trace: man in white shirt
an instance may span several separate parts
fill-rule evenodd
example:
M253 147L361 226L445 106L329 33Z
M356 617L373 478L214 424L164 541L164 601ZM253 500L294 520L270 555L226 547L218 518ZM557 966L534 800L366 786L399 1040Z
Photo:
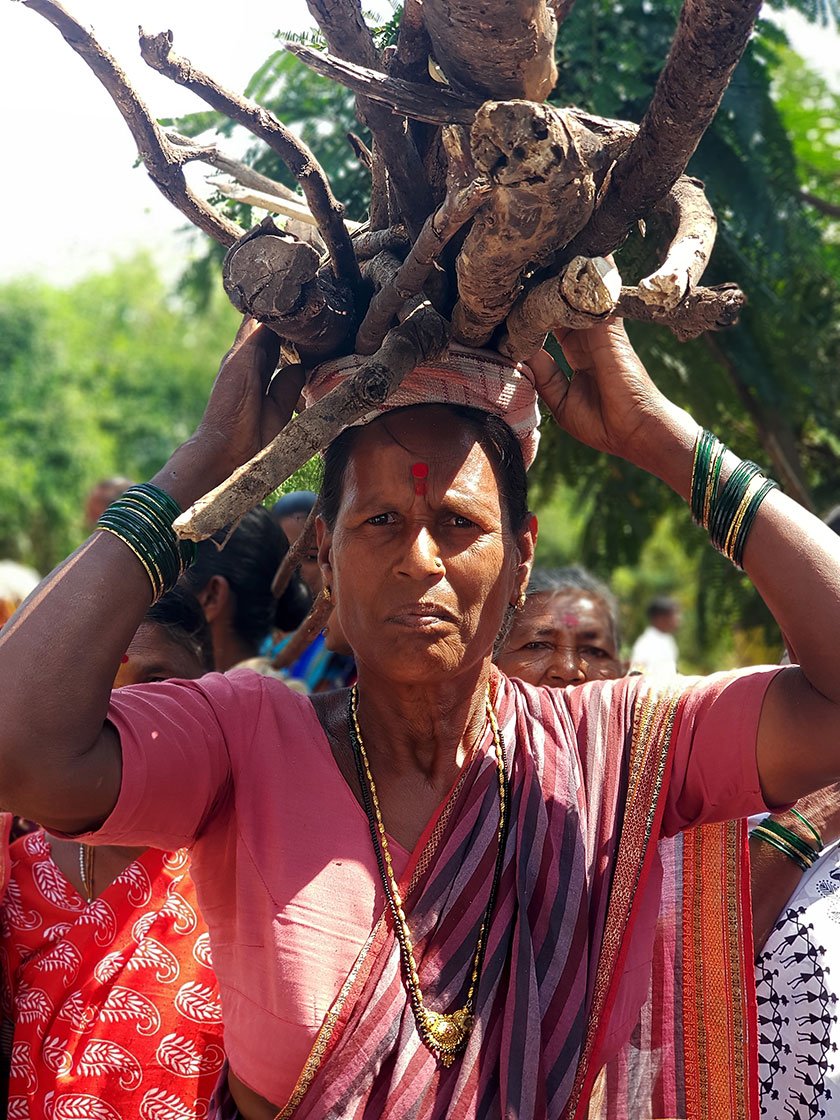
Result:
M680 625L681 614L679 605L674 599L662 596L654 598L649 604L647 609L648 625L632 646L630 671L640 672L649 676L664 677L673 676L677 671L678 646L673 635Z

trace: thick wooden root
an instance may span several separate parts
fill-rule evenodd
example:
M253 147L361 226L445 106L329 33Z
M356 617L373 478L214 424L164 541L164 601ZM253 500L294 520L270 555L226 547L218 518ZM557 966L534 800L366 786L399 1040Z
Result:
M311 364L336 353L345 346L355 324L353 297L348 285L336 281L329 270L321 269L319 254L315 248L278 229L270 217L266 219L233 247L224 259L223 278L226 292L237 309L270 326L283 338L293 343L303 361Z
M222 484L200 499L174 522L173 528L182 539L202 540L226 525L234 523L331 442L346 426L380 406L396 389L406 375L423 362L441 356L448 342L447 323L431 307L425 305L392 329L375 355L360 364L357 371L318 402L293 418L270 444L236 471Z

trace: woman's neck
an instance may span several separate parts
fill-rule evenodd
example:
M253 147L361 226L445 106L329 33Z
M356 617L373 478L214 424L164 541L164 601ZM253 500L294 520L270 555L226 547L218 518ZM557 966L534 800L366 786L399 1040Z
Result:
M358 719L367 752L372 761L375 757L395 775L401 772L417 774L432 786L449 786L454 771L460 770L481 739L486 723L486 698L491 669L489 658L465 672L433 684L401 684L374 678L360 664L358 683Z

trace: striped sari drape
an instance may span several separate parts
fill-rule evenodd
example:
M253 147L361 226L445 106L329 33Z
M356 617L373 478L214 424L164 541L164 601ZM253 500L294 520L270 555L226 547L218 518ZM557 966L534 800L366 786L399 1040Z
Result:
M293 1094L278 1118L308 1120L467 1120L502 1117L532 1120L584 1120L593 1098L604 1100L604 1079L596 1080L611 1041L609 1028L634 924L650 889L658 893L657 848L672 729L679 718L679 697L655 697L635 678L578 690L575 711L563 696L496 676L494 702L507 752L512 813L501 879L476 1001L476 1022L464 1053L449 1069L440 1065L420 1041L406 993L398 948L387 916L378 921L325 1021ZM463 1003L474 950L494 871L499 807L495 763L489 735L452 796L421 839L401 883L426 1005L449 1012ZM674 995L659 1002L673 1017ZM657 1114L635 1111L634 1118Z

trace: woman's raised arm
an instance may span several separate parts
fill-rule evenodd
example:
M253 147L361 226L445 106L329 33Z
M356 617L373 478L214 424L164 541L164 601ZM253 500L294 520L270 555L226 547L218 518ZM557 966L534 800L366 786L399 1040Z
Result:
M769 688L759 724L757 758L763 792L769 805L785 804L840 778L840 567L840 537L792 500L775 489L763 500L747 537L742 564L775 618L800 664L782 669ZM662 479L688 502L699 429L694 419L659 393L629 342L622 323L614 320L586 331L569 331L557 337L574 374L570 382L547 354L531 360L541 395L560 425L574 437L598 449L620 456ZM723 457L719 483L723 487L739 460L729 452Z
M120 789L121 759L117 732L105 721L112 684L121 658L153 598L149 576L131 549L111 533L97 531L40 585L0 634L0 805L62 832L80 832L100 823L111 812ZM221 365L205 414L195 435L178 449L153 482L184 508L221 481L276 434L288 418L301 388L296 378L276 379L269 396L266 391L277 362L280 341L268 329L246 320Z

